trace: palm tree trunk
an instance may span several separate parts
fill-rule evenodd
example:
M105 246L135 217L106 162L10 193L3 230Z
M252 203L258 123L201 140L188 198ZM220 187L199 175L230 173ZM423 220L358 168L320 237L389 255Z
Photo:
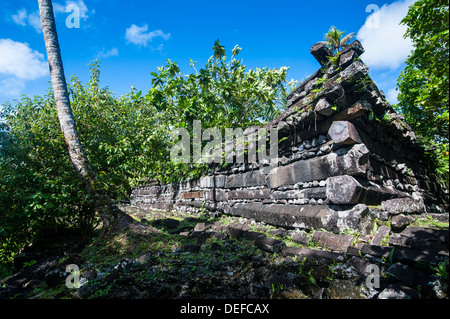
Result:
M105 229L121 227L133 220L121 211L115 206L107 195L103 188L98 186L96 175L85 154L79 139L77 130L70 103L60 50L51 0L38 0L41 22L49 66L51 79L58 117L70 159L80 179L85 187L87 192L94 198L96 210L100 215L103 221Z

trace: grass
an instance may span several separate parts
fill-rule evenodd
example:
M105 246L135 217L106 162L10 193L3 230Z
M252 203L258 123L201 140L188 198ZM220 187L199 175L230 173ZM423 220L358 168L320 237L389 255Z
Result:
M428 228L445 229L449 230L449 223L447 222L443 222L436 219L429 215L428 215L424 217L417 217L410 226L423 227Z

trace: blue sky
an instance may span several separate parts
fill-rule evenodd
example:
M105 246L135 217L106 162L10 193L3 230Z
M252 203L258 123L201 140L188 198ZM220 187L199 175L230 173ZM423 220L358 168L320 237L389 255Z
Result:
M89 78L88 64L98 58L101 62L101 85L109 87L118 96L127 93L133 84L139 90L147 91L151 84L150 72L154 71L168 59L178 62L184 74L190 73L189 58L197 62L197 67L203 66L212 54L212 46L218 38L229 54L236 44L243 48L239 56L249 68L264 67L275 68L286 66L290 68L287 79L303 80L320 67L310 53L310 47L322 39L332 24L347 32L355 32L367 51L361 58L370 68L372 77L391 102L396 103L395 83L412 46L409 39L402 39L406 28L397 24L406 14L408 7L414 0L389 1L359 0L337 1L262 0L220 1L142 1L108 0L53 0L60 45L67 79L76 73L85 84ZM20 98L23 94L32 95L45 93L49 87L49 74L36 0L7 0L0 3L0 103ZM74 6L79 13L79 28L69 28L73 22Z

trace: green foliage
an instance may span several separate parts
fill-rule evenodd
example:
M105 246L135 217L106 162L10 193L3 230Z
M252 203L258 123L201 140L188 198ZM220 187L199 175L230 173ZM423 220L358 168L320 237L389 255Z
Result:
M443 280L443 281L448 283L449 277L449 263L448 259L444 259L446 260L440 262L437 266L433 267L430 267L435 271L435 275Z
M74 75L71 80L69 91L74 116L82 145L89 160L97 174L99 182L114 200L128 199L132 187L138 183L153 181L164 183L189 179L198 176L207 168L203 165L177 164L170 161L170 150L174 142L169 139L174 128L186 128L192 133L193 120L202 120L202 128L217 127L222 130L227 127L245 127L266 122L280 113L285 107L286 94L284 84L287 68L273 69L247 69L236 57L242 49L236 45L232 52L231 60L227 61L225 49L217 40L213 46L214 54L203 68L197 71L194 61L190 60L194 73L183 76L176 62L169 61L152 74L152 85L146 94L132 87L128 94L117 98L108 88L100 88L100 63L96 61L90 65L91 76L88 84L84 84ZM41 97L25 97L13 105L8 103L3 106L0 116L0 254L2 261L7 260L41 233L57 230L59 226L80 228L87 234L95 224L95 218L93 202L86 193L77 176L69 159L59 124L53 96L50 92Z
M435 151L430 156L435 159L438 168L437 172L448 186L449 136L449 0L419 0L410 6L407 16L401 22L408 26L405 36L410 37L414 44L414 50L406 61L406 66L398 80L398 87L400 91L398 98L399 102L396 107L398 111L403 113L409 125L424 138L423 143Z
M46 230L56 230L58 225L64 224L82 228L85 232L92 223L93 211L92 202L85 193L67 156L61 132L58 124L55 106L50 94L43 97L24 98L13 107L6 104L1 115L2 123L0 142L1 147L0 156L0 254L3 261L9 257L11 252L17 251L35 235Z

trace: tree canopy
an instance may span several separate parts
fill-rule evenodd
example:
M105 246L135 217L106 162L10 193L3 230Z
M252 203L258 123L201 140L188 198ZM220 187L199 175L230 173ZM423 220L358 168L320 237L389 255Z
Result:
M68 86L68 90L80 140L99 182L111 198L117 201L128 199L133 186L144 181L154 181L162 183L190 179L199 175L206 169L206 165L196 164L174 163L170 161L170 150L173 144L170 133L176 128L187 128L192 131L193 120L201 119L203 127L233 128L265 123L284 110L282 100L286 95L284 84L287 68L271 69L266 68L248 69L236 58L242 49L236 45L231 54L231 59L227 60L225 48L216 40L212 54L204 67L197 70L195 62L191 60L192 74L182 75L177 63L169 61L152 73L151 86L145 94L132 87L128 94L118 97L107 88L100 85L100 62L96 61L90 65L91 74L89 83L83 84L77 76L73 76ZM76 227L88 232L96 222L94 200L85 190L70 162L58 120L53 94L50 88L45 96L25 97L18 101L4 104L0 119L0 255L6 259L41 232L63 226Z
M421 135L427 148L435 148L438 167L438 171L448 183L448 176L449 126L449 0L418 0L409 7L408 15L401 21L408 27L405 37L411 37L415 48L406 61L406 66L398 80L398 86L399 92L397 110L405 115L406 120L416 133Z

